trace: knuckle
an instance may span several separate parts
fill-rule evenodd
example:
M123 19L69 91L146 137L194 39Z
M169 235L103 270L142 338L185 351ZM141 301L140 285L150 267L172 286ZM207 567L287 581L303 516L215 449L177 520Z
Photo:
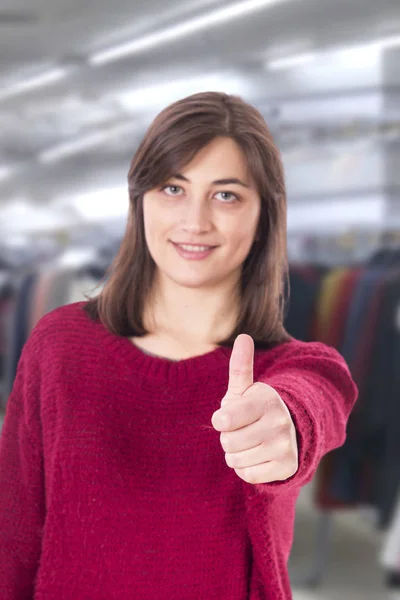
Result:
M265 390L266 388L265 384L261 382L255 382L252 387L252 389L257 390Z
M286 462L288 463L287 464L283 472L283 475L282 480L286 480L291 477L297 472L298 468L297 461L291 460Z
M277 455L280 459L280 460L285 462L285 464L292 465L297 461L297 453L290 438L285 438L280 441L279 450L277 447Z
M272 456L274 456L274 444L270 442L272 441L266 440L265 440L261 442L260 447L260 451L259 456L262 457L262 458L264 462L268 462L270 461Z
M231 455L229 453L225 453L225 460L227 465L232 468L233 466L234 468L233 460L232 462Z
M293 454L293 446L291 438L287 436L282 439L282 448L284 453L286 457L291 458Z
M232 468L237 468L238 470L241 466L241 462L239 458L233 454L231 453L226 453L226 456L225 454L227 464Z
M238 378L239 379L250 374L252 374L252 369L243 367L231 367L230 371L230 375L234 378Z
M266 407L269 404L270 400L265 394L265 389L266 389L264 384L260 382L255 382L247 391L248 398L250 403L255 406L259 406L261 401Z
M229 437L226 433L222 433L220 436L220 442L225 452L230 452L230 447L231 445Z
M289 438L289 434L291 429L291 424L288 418L284 417L281 417L277 419L276 427L280 435L285 436Z
M296 471L292 468L291 468L287 470L287 474L286 475L285 480L288 479L294 475Z
M245 481L251 484L253 484L257 483L257 478L254 469L249 468L245 468L244 470L243 468L243 477Z

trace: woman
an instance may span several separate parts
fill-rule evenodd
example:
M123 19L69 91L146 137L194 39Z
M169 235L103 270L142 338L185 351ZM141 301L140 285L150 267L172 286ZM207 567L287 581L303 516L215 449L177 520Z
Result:
M96 299L56 309L41 320L25 346L14 388L8 403L0 454L0 576L2 600L174 600L288 600L291 596L287 563L292 541L295 504L301 486L310 481L323 454L344 443L346 422L356 398L356 389L345 363L334 350L318 343L302 343L290 337L283 328L283 292L286 273L286 202L283 170L279 154L261 114L240 99L220 93L203 93L186 98L166 108L154 121L134 157L129 174L130 210L125 237L104 289Z

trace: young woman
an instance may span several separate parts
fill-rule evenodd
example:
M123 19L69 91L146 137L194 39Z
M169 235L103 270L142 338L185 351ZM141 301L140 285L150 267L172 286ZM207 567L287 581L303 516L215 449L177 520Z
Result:
M201 93L167 107L153 122L135 155L129 174L130 210L125 236L104 288L96 299L59 308L42 318L25 346L7 410L0 448L0 578L1 600L288 600L291 596L287 565L292 542L296 499L302 486L311 480L322 455L344 443L346 422L356 398L356 389L344 361L334 350L318 343L302 343L288 336L283 325L283 289L287 272L285 183L280 156L260 112L238 98L218 93Z

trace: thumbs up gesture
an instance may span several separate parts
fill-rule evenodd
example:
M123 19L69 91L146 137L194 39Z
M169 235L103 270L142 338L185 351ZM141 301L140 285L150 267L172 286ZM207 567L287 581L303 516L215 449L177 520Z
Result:
M221 403L221 408L214 413L212 419L212 426L221 433L220 440L224 451L227 465L235 470L236 474L244 481L253 484L266 483L285 480L295 474L298 468L298 451L295 427L288 409L276 391L269 385L259 382L254 383L253 371L254 353L254 343L252 338L244 333L236 338L230 360L228 390Z

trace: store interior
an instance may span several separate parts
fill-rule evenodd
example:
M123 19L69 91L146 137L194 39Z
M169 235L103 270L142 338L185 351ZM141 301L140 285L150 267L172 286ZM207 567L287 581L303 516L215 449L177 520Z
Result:
M346 360L360 390L358 409L350 419L346 444L323 459L313 482L303 490L298 502L295 537L290 563L294 600L387 600L400 598L400 423L399 414L400 298L400 0L234 0L149 0L145 2L121 0L29 0L2 0L0 11L0 413L3 420L22 347L39 318L54 308L96 294L118 248L125 228L128 205L127 173L133 155L154 116L169 103L196 92L212 90L237 94L261 110L281 151L286 175L288 205L288 243L291 291L285 326L291 335L305 341L319 340L337 348Z

